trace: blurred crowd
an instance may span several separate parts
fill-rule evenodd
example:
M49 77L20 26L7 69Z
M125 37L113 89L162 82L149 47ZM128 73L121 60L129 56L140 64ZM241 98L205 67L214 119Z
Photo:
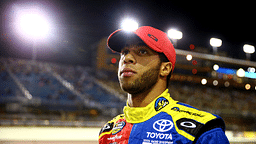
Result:
M2 106L9 102L5 99L13 96L22 95L21 90L17 87L12 79L8 74L6 67L3 65L6 63L11 72L27 89L35 99L38 98L41 105L45 104L45 109L49 109L52 108L58 111L75 111L79 110L83 112L86 108L89 112L89 116L100 117L103 115L107 115L112 117L122 112L121 109L125 105L125 101L117 97L116 97L105 88L95 82L97 80L108 86L112 87L116 91L122 95L127 95L120 88L115 72L110 74L107 72L102 71L98 72L91 68L73 65L69 65L35 61L21 59L3 58L0 60L1 68L0 74L1 80L1 96L0 100L1 106L1 111L4 111ZM223 117L227 125L227 129L232 130L255 130L256 109L256 101L255 94L251 91L246 91L229 88L220 88L205 86L198 84L186 82L172 81L169 87L169 91L173 99L193 106L199 109L211 112L219 115ZM104 106L103 110L91 109L93 105L89 106L82 102L85 100L91 103L98 102ZM56 74L60 75L68 84L64 85L56 78ZM86 97L81 97L74 92L78 92ZM68 87L72 87L71 91ZM50 106L54 104L54 108ZM103 119L106 121L109 119Z

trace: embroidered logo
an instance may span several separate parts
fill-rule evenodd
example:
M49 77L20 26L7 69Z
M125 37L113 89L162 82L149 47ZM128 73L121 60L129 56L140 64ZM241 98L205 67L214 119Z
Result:
M112 130L112 135L114 135L121 131L125 125L125 123L126 122L122 121L120 122L119 122L115 124L113 129Z
M158 111L160 110L169 104L169 102L166 98L162 97L158 98L155 102L155 110Z
M171 130L173 126L173 122L169 120L165 119L161 119L157 121L153 124L153 128L157 131L162 132L166 132L170 130L170 128Z

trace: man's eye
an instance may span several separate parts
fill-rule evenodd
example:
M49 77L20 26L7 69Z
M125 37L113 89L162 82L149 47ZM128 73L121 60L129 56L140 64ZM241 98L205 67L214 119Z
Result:
M147 54L147 51L142 49L143 50L139 50L139 54L142 55L143 55Z
M121 53L123 55L125 55L129 53L129 50L122 50Z

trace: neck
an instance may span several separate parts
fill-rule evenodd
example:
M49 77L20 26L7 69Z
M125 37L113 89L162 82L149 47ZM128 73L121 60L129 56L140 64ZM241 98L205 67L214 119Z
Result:
M145 91L141 93L135 94L128 94L128 105L131 107L144 107L148 105L150 103L157 97L161 94L166 90L166 85L165 83L157 82L152 88Z

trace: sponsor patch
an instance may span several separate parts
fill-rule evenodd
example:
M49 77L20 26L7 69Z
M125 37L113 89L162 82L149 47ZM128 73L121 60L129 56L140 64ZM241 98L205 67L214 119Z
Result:
M101 130L99 134L100 134L104 132L110 132L108 131L112 130L114 122L113 124L113 122L111 123L107 123Z
M174 107L170 109L177 112L179 112L186 113L190 115L202 117L204 117L204 115L203 115L189 111L185 110L182 110L178 107Z
M173 126L173 122L169 120L165 119L161 119L159 120L154 122L153 127L156 131L162 132L166 132L170 130L170 128L171 130Z
M155 102L155 110L158 111L160 110L169 104L169 102L166 98L162 97L158 98Z
M198 132L204 125L192 119L182 118L176 121L176 123L178 128L185 131L186 132L194 136L198 133Z
M112 135L114 135L121 131L125 125L126 123L124 121L120 121L122 122L119 122L115 124L113 129L112 130Z

